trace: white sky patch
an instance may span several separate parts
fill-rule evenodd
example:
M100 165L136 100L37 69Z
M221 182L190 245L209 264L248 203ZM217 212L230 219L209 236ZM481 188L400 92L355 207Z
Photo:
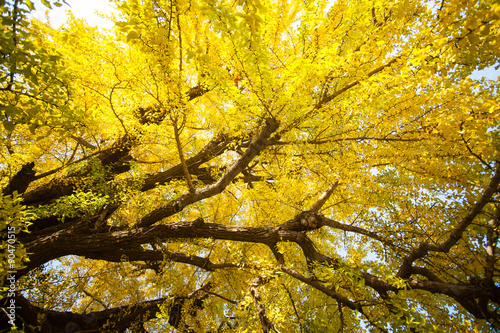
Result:
M498 70L494 68L499 65L495 65L495 66L488 67L482 70L477 70L472 73L471 78L476 79L480 79L484 77L484 78L495 81L499 79L500 73L500 67Z
M77 18L85 19L89 25L101 27L107 29L111 29L114 25L114 23L101 17L98 13L109 15L115 11L114 5L109 0L65 0L68 4L60 7L52 6L51 11L38 0L33 0L35 7L35 11L32 12L33 17L44 22L47 20L47 15L52 26L56 28L61 26L67 19L67 10L71 11ZM495 81L499 79L500 74L500 70L497 70L492 66L481 70L477 70L472 73L471 78L478 79L484 78ZM332 6L334 2L330 2L327 6L325 10L327 10Z
M61 26L67 19L67 11L71 11L75 17L85 19L89 25L103 27L101 28L109 29L113 27L114 23L101 17L98 13L109 15L115 11L113 4L106 0L65 0L69 4L58 7L52 5L52 9L48 9L38 0L33 1L36 10L32 12L33 17L41 21L46 22L47 20L47 15L51 26L56 28Z

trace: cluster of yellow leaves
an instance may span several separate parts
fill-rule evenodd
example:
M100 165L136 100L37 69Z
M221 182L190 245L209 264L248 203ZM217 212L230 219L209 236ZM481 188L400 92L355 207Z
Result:
M11 142L16 147L8 162L12 169L34 158L41 174L66 162L74 150L79 158L90 152L76 146L73 136L83 138L103 151L125 135L141 140L131 151L136 162L130 172L119 177L141 179L145 174L167 170L179 163L172 126L175 119L182 121L181 142L186 157L195 155L209 140L220 133L235 137L248 136L268 117L279 119L281 140L257 157L251 171L264 179L250 185L235 181L220 195L195 204L162 222L167 223L204 217L206 222L240 226L277 226L310 207L329 184L339 180L341 185L327 203L323 213L331 218L374 231L407 251L422 241L440 242L485 186L489 165L499 158L499 130L498 83L469 79L472 69L489 67L498 61L499 5L487 2L454 1L439 8L440 2L395 1L198 1L129 1L116 3L121 12L114 32L104 33L73 17L59 32L40 24L39 33L60 50L72 79L71 93L73 105L87 116L66 137L53 135L50 129L26 150L32 135L22 125L13 132ZM207 327L223 319L226 311L242 315L240 325L257 330L258 318L242 306L253 303L246 292L249 281L261 270L271 275L275 262L269 249L262 245L209 240L182 240L166 243L168 250L208 257L215 263L238 262L242 268L205 273L196 268L166 261L163 275L136 272L133 265L88 262L71 258L62 263L71 267L49 293L29 295L39 305L54 306L52 295L64 293L66 303L57 305L62 309L89 311L149 299L158 294L188 292L210 277L218 285L218 293L243 302L236 310L215 302L205 308L213 319ZM341 327L337 318L340 310L335 302L293 280L276 278L262 292L272 319L283 329L296 329L290 318L296 316L312 331L325 327ZM403 286L405 282L390 277L401 262L400 253L388 251L379 244L344 232L319 230L309 234L323 253L345 259L348 265L372 269L392 283ZM132 227L142 215L188 191L183 180L143 193L131 193L111 219L115 225ZM435 267L449 270L452 262L463 269L456 277L462 279L482 264L477 258L481 246L471 252L464 240L447 258L437 257ZM340 293L363 301L372 297L355 273L347 269L327 276ZM297 245L279 244L289 266L307 271L301 250ZM136 111L149 106L166 114L165 120L157 124L140 124ZM228 152L204 165L222 172L239 157L236 152ZM417 300L429 310L445 301L429 301L421 293L406 302L401 295L397 301L400 309ZM428 323L414 312L400 315L402 319L432 326L440 320ZM190 102L186 92L195 87L206 90L204 95ZM359 321L353 313L343 313L345 324ZM94 277L106 274L106 278L98 282ZM375 308L384 318L386 309ZM296 310L292 298L302 305ZM138 281L144 284L140 289L133 285ZM451 320L439 327L455 325ZM380 260L367 260L370 255Z

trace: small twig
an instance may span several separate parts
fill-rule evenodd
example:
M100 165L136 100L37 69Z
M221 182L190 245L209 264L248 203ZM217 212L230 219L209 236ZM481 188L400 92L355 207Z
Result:
M388 331L382 327L381 327L375 323L362 311L360 311L369 323L375 328L376 328L382 332L387 333L388 333Z
M288 295L293 307L295 314L297 318L298 323L300 331L301 332L303 332L301 321L301 319L298 313L295 303L291 294L291 293L287 287L283 284L283 286Z
M464 142L466 147L470 154L477 158L481 163L489 169L489 170L494 171L494 168L482 159L480 155L475 154L469 146L467 140L466 141L462 134L461 137L463 141Z
M343 329L345 324L344 321L344 317L342 307L343 307L342 303L338 300L337 301L340 317L340 327L338 332L341 333L345 330Z
M179 32L179 78L182 79L183 61L182 56L183 58L182 45L182 37L180 21L180 14L179 11L176 16L177 21L177 25ZM178 10L177 4L176 3L176 8L178 12Z
M54 169L41 174L35 176L33 180L37 180L46 177L55 173L71 165L79 163L89 159L99 154L113 149L105 149L107 150L98 151L87 156L86 156L74 161L70 161L63 165Z
M208 291L204 291L207 293L213 295L222 299L234 305L238 305L238 302L236 301L234 301L225 297L214 292Z
M102 300L99 299L89 292L84 289L83 288L82 292L93 300L97 302L102 305L105 309L109 309L109 306L105 304Z
M121 82L116 83L111 90L108 100L109 99L111 110L115 116L119 121L127 136L130 136L125 125L123 121L118 114L115 109L113 103L113 96L114 92L117 87Z

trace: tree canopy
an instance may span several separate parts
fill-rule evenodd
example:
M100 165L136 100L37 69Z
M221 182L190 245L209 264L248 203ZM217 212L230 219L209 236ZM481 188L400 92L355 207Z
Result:
M498 65L500 52L500 5L494 1L278 0L116 0L115 29L104 31L72 16L60 29L27 17L33 5L29 0L2 1L0 106L2 119L0 155L2 262L2 327L9 329L8 319L24 332L365 332L462 332L500 330L500 266L497 246L500 229L500 133L499 80L472 79L473 71ZM8 317L10 302L15 303L15 318ZM49 7L61 3L41 1Z

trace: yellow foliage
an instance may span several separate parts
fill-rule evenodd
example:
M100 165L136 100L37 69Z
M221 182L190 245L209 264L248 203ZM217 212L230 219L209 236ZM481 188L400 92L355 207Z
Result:
M46 91L65 107L44 106L38 114L26 118L44 86L25 81L30 93L15 94L7 78L2 82L1 183L6 189L22 166L34 161L36 174L21 194L34 215L31 233L19 236L28 251L46 241L54 257L32 254L37 266L28 266L20 283L29 302L41 308L99 315L110 309L162 300L155 315L142 320L151 331L183 330L253 332L267 328L284 332L361 331L367 327L398 332L408 329L443 331L485 330L498 324L498 300L478 291L474 301L434 287L428 282L465 289L485 281L498 293L497 253L486 249L498 240L498 230L488 225L498 210L498 191L487 187L495 182L500 156L498 80L473 79L473 71L499 65L500 6L492 1L366 1L202 0L198 1L132 0L114 1L118 11L112 31L102 30L72 16L59 30L33 19L28 36L39 49L56 50L64 75ZM182 321L173 325L176 303ZM9 69L0 62L2 77L9 78ZM55 92L58 88L67 92L65 99ZM3 22L6 39L11 26ZM16 115L8 106L20 105ZM198 289L210 282L212 290Z

